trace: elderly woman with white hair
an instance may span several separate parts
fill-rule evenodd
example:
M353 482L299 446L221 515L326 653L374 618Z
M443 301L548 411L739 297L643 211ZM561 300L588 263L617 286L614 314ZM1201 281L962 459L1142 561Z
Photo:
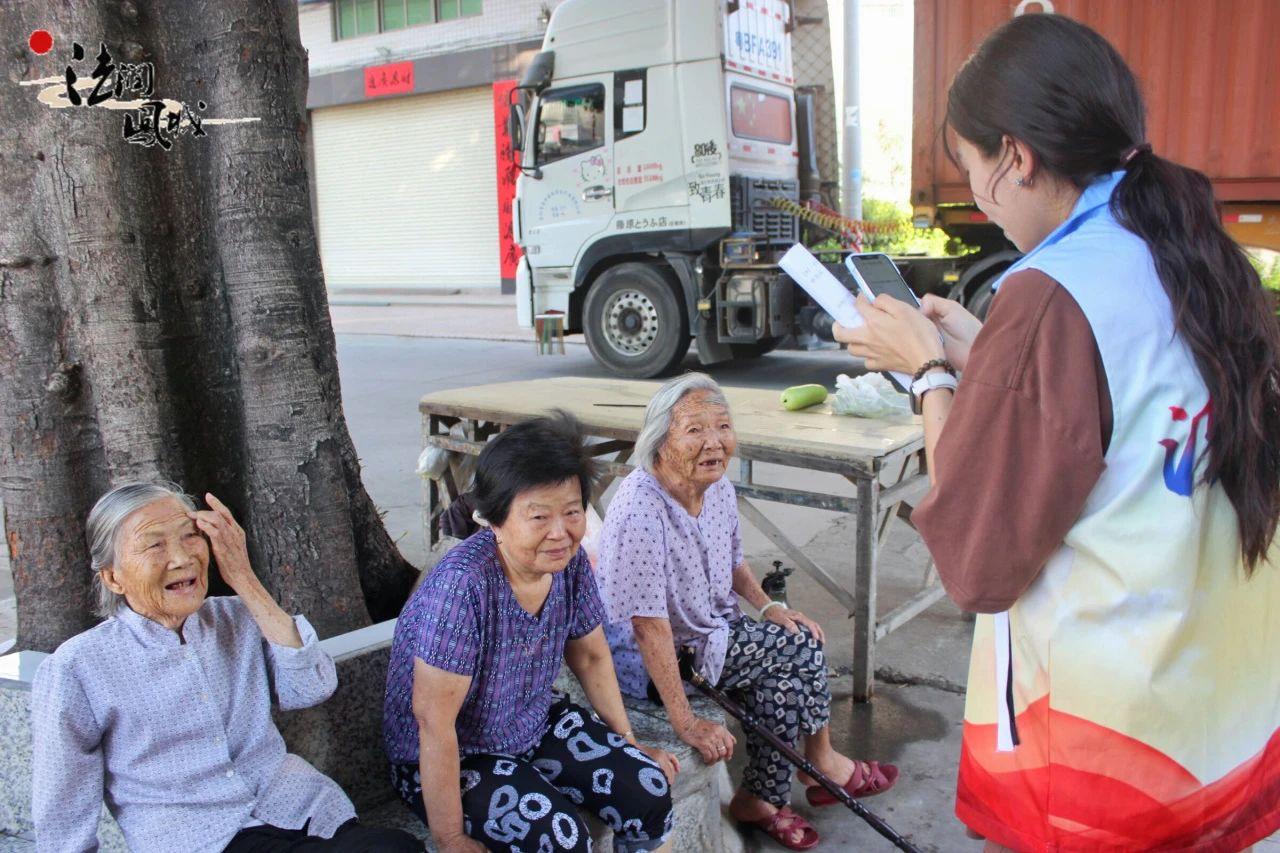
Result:
M675 732L709 763L730 758L736 741L726 728L694 715L678 672L677 649L693 647L697 669L791 744L803 739L804 753L815 766L859 798L889 790L898 776L896 767L852 760L833 749L828 728L830 697L820 626L801 613L768 599L742 554L735 490L725 474L737 444L728 403L718 384L705 374L691 373L669 381L651 398L634 451L639 467L623 480L609 506L600 540L597 578L608 617L606 629L623 693L663 701ZM790 849L807 850L819 843L817 831L789 807L792 768L765 740L747 733L748 764L729 811L736 820L759 829ZM837 800L815 783L805 793L811 806L835 805ZM739 596L760 612L758 620L742 614Z
M327 699L337 686L335 667L304 616L291 617L272 599L250 566L244 532L223 503L209 493L204 512L174 484L135 483L117 487L98 500L89 515L87 529L102 623L64 642L39 668L33 686L33 816L39 853L94 851L103 801L116 819L132 851L231 851L235 853L421 851L422 845L405 833L361 826L342 788L299 757L288 753L270 714L272 689L282 709L306 708ZM211 548L221 576L237 596L206 598Z

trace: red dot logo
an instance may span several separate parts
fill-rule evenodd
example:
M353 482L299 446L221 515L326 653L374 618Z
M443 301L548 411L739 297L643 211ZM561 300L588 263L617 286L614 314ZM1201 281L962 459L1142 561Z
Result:
M33 31L29 38L29 45L32 51L42 55L50 51L53 45L53 38L49 32L41 29Z

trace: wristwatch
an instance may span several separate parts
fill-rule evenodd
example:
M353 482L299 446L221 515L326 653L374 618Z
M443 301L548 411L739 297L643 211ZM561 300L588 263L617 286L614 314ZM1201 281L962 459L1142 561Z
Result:
M912 382L910 389L911 406L913 414L922 415L922 405L924 396L930 391L942 388L950 389L954 392L958 384L956 376L946 372L929 372Z

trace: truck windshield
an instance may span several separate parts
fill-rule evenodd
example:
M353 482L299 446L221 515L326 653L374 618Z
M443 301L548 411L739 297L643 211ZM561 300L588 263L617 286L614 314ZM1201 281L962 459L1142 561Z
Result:
M541 95L536 132L536 162L541 165L578 154L604 145L604 133L605 90L602 84L592 84L557 90L551 90Z
M791 101L786 97L739 85L731 85L730 90L731 99L730 109L733 134L740 138L790 145L792 141Z

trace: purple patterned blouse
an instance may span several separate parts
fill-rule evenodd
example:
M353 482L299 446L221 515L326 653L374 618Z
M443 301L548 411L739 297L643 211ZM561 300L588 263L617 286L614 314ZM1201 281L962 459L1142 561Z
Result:
M649 679L630 625L632 616L669 618L676 646L692 645L697 651L696 666L713 683L719 679L727 649L730 621L742 615L732 585L732 571L743 562L735 489L726 476L707 489L700 515L694 519L650 473L638 468L623 480L609 506L601 535L597 573L608 621L605 627L623 693L645 698Z
M552 700L552 686L562 664L566 641L587 635L602 622L603 609L586 554L580 548L565 570L553 576L550 591L539 615L534 616L520 606L502 570L493 533L485 528L452 548L411 596L396 623L385 696L383 726L385 750L393 763L417 763L419 756L418 726L411 710L414 658L440 669L473 677L456 721L460 755L483 753L515 755L531 749L543 737Z

